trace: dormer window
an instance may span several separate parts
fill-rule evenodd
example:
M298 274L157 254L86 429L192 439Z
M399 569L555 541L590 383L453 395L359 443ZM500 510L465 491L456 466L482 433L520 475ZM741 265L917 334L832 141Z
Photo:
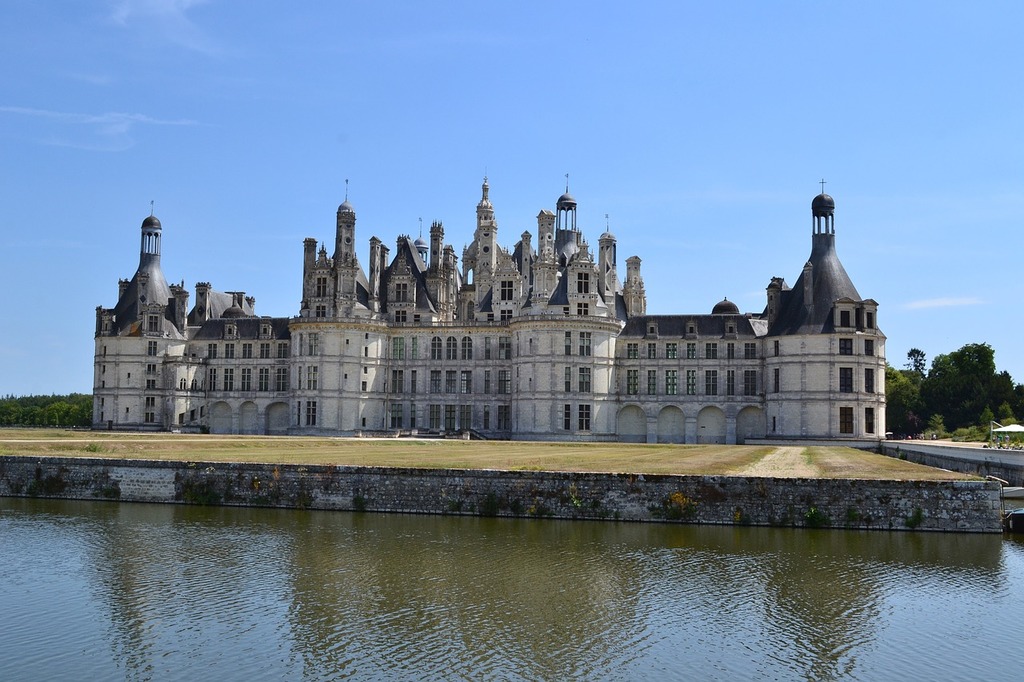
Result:
M226 336L229 337L234 337L236 334L236 327L233 325L227 325L226 328Z
M851 318L849 310L840 310L840 327L851 327Z
M590 284L589 273L583 272L579 272L577 275L577 293L582 294L590 294Z

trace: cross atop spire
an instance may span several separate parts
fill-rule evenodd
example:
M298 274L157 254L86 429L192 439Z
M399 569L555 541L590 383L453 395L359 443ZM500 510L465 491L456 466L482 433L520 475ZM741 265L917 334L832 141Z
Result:
M823 179L822 178L819 182L819 183L821 186L821 193L824 194L824 186L826 183L827 182Z
M348 191L349 179L345 178L345 201L348 201Z
M569 191L569 173L565 173L566 183L566 188L565 192L568 193Z
M155 203L152 199L150 203L151 205L151 211L150 215L151 217L154 215L155 211Z

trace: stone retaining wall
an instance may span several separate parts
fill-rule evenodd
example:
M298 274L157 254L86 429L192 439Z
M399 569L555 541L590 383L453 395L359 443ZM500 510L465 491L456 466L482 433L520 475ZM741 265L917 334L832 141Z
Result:
M983 481L940 482L576 473L529 471L464 470L152 461L122 459L0 456L0 496L17 496L364 511L534 517L864 529L999 532L1001 528L999 485Z
M981 476L994 476L1005 481L1012 486L1024 486L1024 452L1006 450L931 444L924 441L915 441L888 441L882 445L882 453L892 457L902 458L912 462L942 469Z

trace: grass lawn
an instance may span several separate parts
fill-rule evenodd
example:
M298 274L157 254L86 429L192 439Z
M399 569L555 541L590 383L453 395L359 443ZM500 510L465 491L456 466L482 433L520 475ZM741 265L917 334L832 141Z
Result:
M723 475L891 480L968 480L976 477L918 465L897 459L844 447L608 444L600 443L552 443L418 439L363 439L308 437L227 436L172 434L135 434L44 429L1 429L0 434L0 455L89 457L197 461L352 465L396 467L571 471L664 474Z

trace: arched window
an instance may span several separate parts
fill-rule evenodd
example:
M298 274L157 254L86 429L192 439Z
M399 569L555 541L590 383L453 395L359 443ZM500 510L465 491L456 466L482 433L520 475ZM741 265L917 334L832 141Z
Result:
M446 343L446 358L449 360L454 360L458 359L458 343L456 337L448 337Z
M431 345L431 360L438 360L442 359L442 341L440 337L436 336L432 338Z
M471 337L466 336L462 338L462 344L461 359L466 360L473 360L473 345Z

